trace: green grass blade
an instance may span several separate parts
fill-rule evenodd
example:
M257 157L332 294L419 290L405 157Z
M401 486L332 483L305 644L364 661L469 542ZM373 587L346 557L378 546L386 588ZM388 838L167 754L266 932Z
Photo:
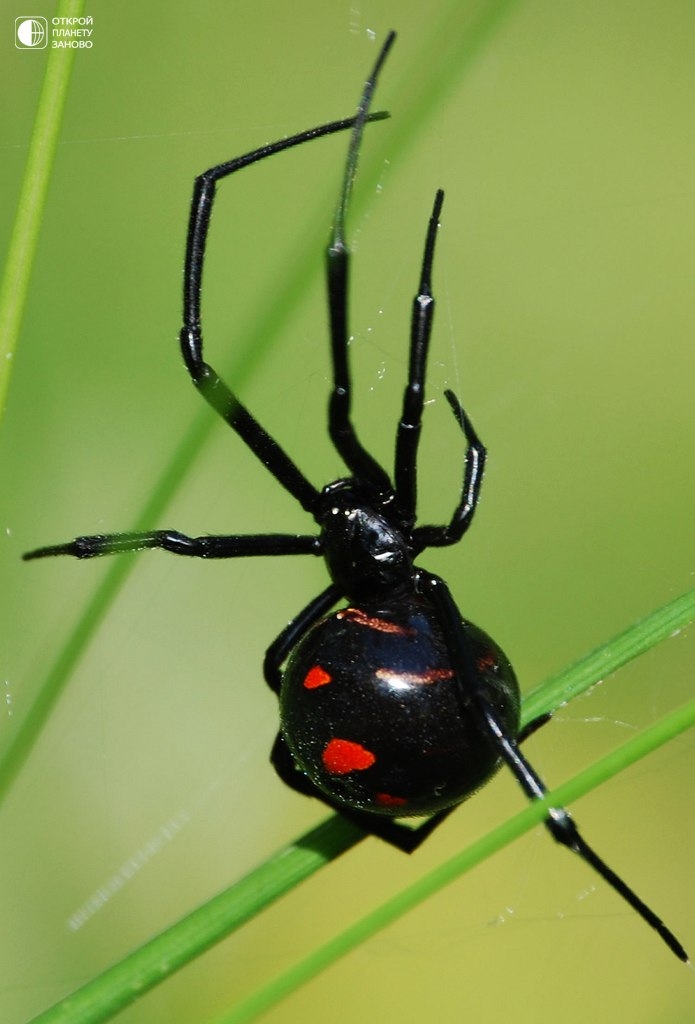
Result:
M5 407L10 377L31 275L66 98L75 51L71 48L48 51L44 79L40 96L14 225L12 231L0 292L0 417ZM56 15L61 18L81 17L85 0L60 0Z
M675 633L695 617L695 589L684 594L631 626L608 643L602 645L532 691L524 697L522 714L523 724L546 712L555 710L624 665Z
M360 830L335 815L236 883L35 1019L34 1024L99 1024L113 1015L246 922L287 891L364 837ZM284 974L239 1004L225 1022L249 1021L361 942L465 871L533 827L541 818L548 803L569 803L695 723L695 701L673 713L552 792L545 801L533 804L400 894ZM531 694L532 715L525 704L525 720L549 708L546 691L562 695L571 686L575 696L695 618L695 589L648 616ZM580 667L591 661L599 670L594 677Z

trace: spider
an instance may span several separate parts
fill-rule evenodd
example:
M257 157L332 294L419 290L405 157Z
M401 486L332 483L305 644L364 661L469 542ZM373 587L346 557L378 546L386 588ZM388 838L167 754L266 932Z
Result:
M396 435L394 480L360 442L351 419L351 379L348 355L348 275L350 255L345 239L345 220L365 125L389 115L369 112L378 77L396 36L389 33L363 89L356 116L299 133L208 169L194 183L186 246L181 351L194 386L283 487L318 524L318 535L266 534L189 537L175 530L88 536L25 553L27 561L61 554L83 558L153 548L202 559L292 555L323 556L332 582L290 621L268 648L264 660L264 678L280 700L280 728L270 759L280 778L294 790L319 799L363 828L408 853L416 849L454 808L489 780L504 762L530 800L544 797L546 786L519 748L521 742L550 718L547 714L519 730L520 691L512 666L497 643L461 615L445 581L415 564L425 548L457 545L472 523L480 492L487 452L455 394L444 393L465 443L460 497L449 521L440 525L417 524L417 467L425 389L426 365L434 314L431 280L436 238L444 194L437 190L427 228L418 289L413 303L407 381ZM349 128L352 133L327 254L327 284L333 379L328 415L329 436L349 473L318 490L203 358L200 305L206 243L217 181L288 148ZM565 808L551 808L544 823L554 839L579 855L635 909L680 959L687 961L686 951L664 923L588 845ZM398 819L410 816L423 818L413 828Z

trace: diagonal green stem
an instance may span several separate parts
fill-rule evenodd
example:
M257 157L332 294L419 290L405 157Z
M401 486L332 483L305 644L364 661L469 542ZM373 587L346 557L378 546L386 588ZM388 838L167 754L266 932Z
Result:
M33 1024L94 1024L107 1020L199 955L240 927L264 908L364 837L358 828L335 815L279 852L235 884L213 898L63 1000L35 1018Z
M691 590L632 625L608 642L600 646L575 662L572 666L553 677L524 696L522 715L522 724L526 724L538 716L557 709L624 665L672 635L683 626L695 618L695 590Z

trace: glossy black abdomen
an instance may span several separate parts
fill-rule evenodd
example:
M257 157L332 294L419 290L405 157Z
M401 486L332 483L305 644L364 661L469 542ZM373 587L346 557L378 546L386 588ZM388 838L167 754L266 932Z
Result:
M455 678L447 649L431 603L414 593L394 600L367 601L331 614L314 626L295 647L286 666L280 697L281 730L298 767L332 800L354 809L395 816L427 814L460 802L481 787L500 766L496 751L472 706L470 681ZM479 628L463 620L463 633L471 648L471 663L507 735L516 736L519 728L519 689L512 667L501 649Z

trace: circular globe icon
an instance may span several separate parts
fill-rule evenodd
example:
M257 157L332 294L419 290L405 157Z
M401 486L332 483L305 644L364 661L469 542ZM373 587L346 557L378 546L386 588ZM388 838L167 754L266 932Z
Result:
M37 47L42 45L45 41L46 32L43 24L39 21L35 19L26 19L19 24L17 28L17 38L22 45L28 47Z

